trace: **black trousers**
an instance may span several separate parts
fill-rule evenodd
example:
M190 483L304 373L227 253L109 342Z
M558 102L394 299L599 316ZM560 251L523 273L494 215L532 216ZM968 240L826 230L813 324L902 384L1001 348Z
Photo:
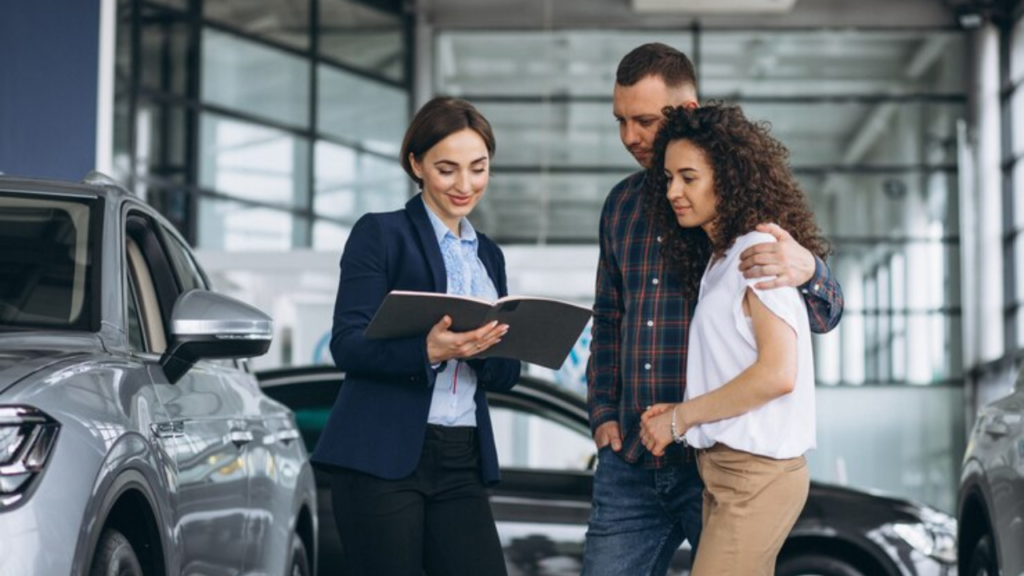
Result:
M336 469L332 477L333 511L344 550L348 574L363 576L461 576L503 576L507 574L502 550L484 487L480 478L476 428L429 426L418 468L407 478L388 480L346 469Z

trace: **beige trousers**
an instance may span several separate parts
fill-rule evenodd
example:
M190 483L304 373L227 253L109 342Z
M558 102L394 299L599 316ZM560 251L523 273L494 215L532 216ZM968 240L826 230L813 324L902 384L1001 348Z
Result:
M705 484L703 500L703 528L691 576L774 576L777 555L803 508L809 492L809 475L804 457L778 460L732 449L722 444L718 444L709 449L697 451L699 472Z

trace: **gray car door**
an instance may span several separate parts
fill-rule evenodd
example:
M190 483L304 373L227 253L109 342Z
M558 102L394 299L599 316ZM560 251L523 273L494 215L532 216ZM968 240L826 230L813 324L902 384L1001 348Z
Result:
M295 444L298 434L294 430L290 413L263 395L254 377L232 361L221 375L229 396L239 401L233 427L235 438L243 437L247 442L242 453L249 497L243 522L241 540L244 544L242 574L284 574L288 559L289 529L294 512L293 496L296 492L295 484L305 456ZM207 281L189 251L175 235L165 230L164 235L168 254L177 274L186 288L206 288Z
M284 574L289 561L291 530L296 513L297 503L294 498L303 464L307 457L291 414L279 404L263 395L253 377L234 385L253 399L249 422L254 438L246 459L249 470L250 494L253 510L246 525L246 533L250 546L244 567L246 574Z
M156 224L143 214L129 214L126 223L126 249L130 281L136 292L148 355L139 355L146 358L157 395L164 409L165 416L152 424L153 436L172 464L175 548L182 574L186 576L234 576L242 572L246 545L244 530L249 501L245 454L252 437L243 414L245 401L229 384L235 369L233 363L200 361L177 383L170 384L159 364L159 356L167 347L170 337L168 328L171 309L176 298L186 288L174 272L163 242L156 231Z
M236 369L227 369L221 375L230 397L239 400L235 431L236 436L244 436L248 442L244 449L244 467L248 483L249 501L243 523L243 574L285 574L289 562L291 530L297 511L296 492L301 470L307 457L291 412L262 393L256 380L239 362ZM187 248L174 234L164 229L165 245L176 272L186 289L208 287L205 276Z

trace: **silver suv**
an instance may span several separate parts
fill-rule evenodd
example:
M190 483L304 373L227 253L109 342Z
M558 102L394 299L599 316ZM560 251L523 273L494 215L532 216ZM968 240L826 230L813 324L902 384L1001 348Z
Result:
M182 237L155 210L102 177L92 176L82 184L0 178L0 576L139 575L153 576L258 574L304 576L314 573L317 522L314 478L291 411L264 395L240 359L265 353L272 335L272 320L254 308L213 291Z
M964 576L1024 576L1024 369L1018 374L1012 394L984 406L979 412L968 443L961 474L958 504L959 534L959 575Z

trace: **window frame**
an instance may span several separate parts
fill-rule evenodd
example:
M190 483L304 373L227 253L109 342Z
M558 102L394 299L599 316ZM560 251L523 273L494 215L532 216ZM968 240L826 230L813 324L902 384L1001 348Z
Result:
M380 153L319 130L318 117L322 109L318 98L321 68L343 72L382 86L400 90L405 98L404 108L393 112L409 116L413 105L414 33L415 17L395 5L393 11L377 6L376 10L395 16L399 24L402 80L333 58L321 42L321 9L319 0L303 0L308 6L308 46L302 48L208 17L201 1L174 6L149 0L127 0L118 5L119 31L117 41L117 69L127 72L118 76L116 107L120 124L115 133L123 135L124 145L114 151L124 156L125 173L121 175L130 187L145 196L152 190L163 204L159 210L181 214L175 223L190 246L199 244L200 199L233 200L251 206L282 212L309 224L297 227L291 243L297 247L312 246L315 223L323 221L346 227L351 222L317 212L315 202L316 180L316 161L313 152L318 142L326 141L399 164L395 155ZM302 170L294 176L303 182L305 196L289 206L248 199L203 186L200 182L201 117L211 113L255 126L286 131L291 137L304 141L309 151ZM203 34L208 31L220 33L284 55L301 57L309 68L308 91L308 118L299 125L292 125L202 100L202 76ZM159 151L178 143L185 149L183 165L157 158L144 170L136 170L142 156L137 141L145 131L139 129L139 110L148 105L163 112L167 109L184 110L184 119L173 116L153 122L152 144ZM164 16L170 23L186 22L187 51L185 56L172 51L172 43L145 43L149 38L145 22ZM142 86L144 48L157 52L146 61L160 62L159 78L172 78L175 71L184 70L184 92L171 83ZM178 121L184 131L173 131L169 125ZM414 193L410 184L406 191L407 197ZM180 132L182 137L176 140L172 135Z

